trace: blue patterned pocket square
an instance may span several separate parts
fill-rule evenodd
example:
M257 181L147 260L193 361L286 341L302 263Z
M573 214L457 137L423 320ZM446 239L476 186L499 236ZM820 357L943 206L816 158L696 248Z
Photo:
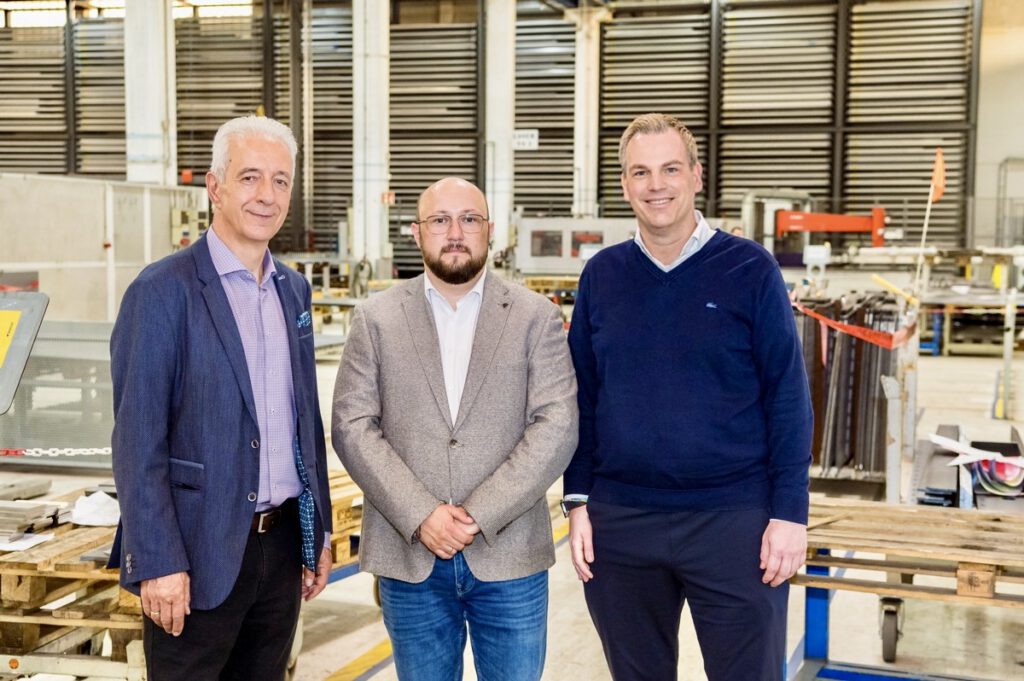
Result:
M297 326L300 328L307 327L311 326L312 321L311 319L311 315L309 311L304 311L297 319Z

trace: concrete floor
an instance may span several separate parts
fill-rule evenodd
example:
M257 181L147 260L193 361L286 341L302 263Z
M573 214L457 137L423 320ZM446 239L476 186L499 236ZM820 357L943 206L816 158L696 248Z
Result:
M999 680L1024 679L1024 610L966 606L924 601L906 601L903 632L896 665L883 664L878 629L878 597L839 591L832 601L830 655L835 660L919 674L930 673L962 678ZM378 609L372 599L372 576L359 573L329 586L325 592L303 609L304 636L296 681L351 681L357 679L391 681L397 677L388 657L387 638ZM1008 439L1010 424L1024 425L1024 356L1015 361L1017 405L1009 422L989 418L1000 359L959 357L920 358L918 437L924 437L942 423L961 424L972 439ZM548 656L544 680L578 679L598 681L609 678L598 639L591 625L579 583L569 563L568 546L563 542L557 550L557 564L551 569ZM684 613L681 637L680 679L684 681L706 680L688 614ZM791 597L787 647L791 655L802 648L804 590L794 587ZM337 362L321 362L317 369L324 417L328 420ZM96 482L96 473L74 474L53 470L55 494ZM0 466L3 477L40 473ZM476 679L470 654L467 650L466 679ZM549 494L556 500L560 488L557 484ZM909 479L909 461L905 464L904 482ZM340 465L332 455L331 466Z
M918 600L905 602L903 632L895 665L882 662L877 596L839 591L832 600L830 655L833 660L905 672L940 674L962 678L1001 680L1024 679L1024 609L977 607ZM362 573L333 584L303 611L305 637L296 681L372 679L376 681L395 681L396 673L386 656L387 635L372 596L372 578ZM925 437L941 424L960 424L971 439L1009 440L1009 425L1024 426L1024 399L1018 399L1010 422L990 419L997 372L1002 368L1000 359L979 357L928 357L919 358L918 437ZM557 547L557 562L550 572L550 606L548 624L548 655L544 680L582 679L596 681L610 679L598 638L590 622L581 587L571 567L567 542ZM705 681L701 655L686 611L680 633L680 681ZM802 652L804 589L794 587L791 592L787 646L791 659ZM329 405L334 367L320 366L323 405ZM1015 359L1016 396L1024 396L1024 358ZM477 679L467 645L465 679ZM910 461L904 464L904 497L909 486ZM549 493L557 499L558 484ZM927 578L915 580L927 585Z

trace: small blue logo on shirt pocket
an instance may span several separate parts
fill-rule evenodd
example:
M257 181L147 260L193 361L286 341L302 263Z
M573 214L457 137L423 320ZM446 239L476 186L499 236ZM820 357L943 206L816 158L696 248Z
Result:
M716 303L712 302L708 301L710 302L707 302L705 307L709 309L718 309L718 307Z
M309 311L303 311L297 319L297 326L300 328L308 327L312 325L311 315Z

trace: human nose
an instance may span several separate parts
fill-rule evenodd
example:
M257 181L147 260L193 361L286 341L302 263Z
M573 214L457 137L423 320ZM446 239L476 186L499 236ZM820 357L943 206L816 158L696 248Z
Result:
M658 191L666 186L664 175L659 171L650 172L649 178L648 189L652 191Z
M446 237L450 240L458 241L464 239L464 233L459 218L452 218L446 232Z
M257 199L262 203L269 204L274 202L274 193L273 178L264 178L259 181L257 185Z

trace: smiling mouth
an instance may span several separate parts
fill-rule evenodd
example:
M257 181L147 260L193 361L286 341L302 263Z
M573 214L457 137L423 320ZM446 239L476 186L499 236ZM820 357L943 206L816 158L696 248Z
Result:
M645 202L651 206L658 207L666 206L673 200L670 198L660 198L656 199L650 199Z

